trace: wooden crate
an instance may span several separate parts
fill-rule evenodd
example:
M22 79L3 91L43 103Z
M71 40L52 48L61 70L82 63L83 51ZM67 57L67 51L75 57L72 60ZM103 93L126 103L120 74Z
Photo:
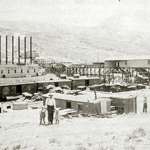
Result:
M28 109L28 103L24 102L15 102L14 104L13 102L13 106L12 109L15 110L21 110Z

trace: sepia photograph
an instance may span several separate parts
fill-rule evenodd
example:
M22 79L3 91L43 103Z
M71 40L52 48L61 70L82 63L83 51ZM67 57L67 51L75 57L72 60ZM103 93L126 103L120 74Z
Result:
M0 0L0 150L150 150L150 0Z

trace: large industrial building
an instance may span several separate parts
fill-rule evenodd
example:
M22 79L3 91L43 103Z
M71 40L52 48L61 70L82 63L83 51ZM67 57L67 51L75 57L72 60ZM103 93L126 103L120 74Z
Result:
M97 76L101 77L103 74L104 68L104 64L103 62L101 63L85 64L73 64L69 65L66 69L66 74L69 76L74 76L72 75L77 74L85 76Z
M105 62L89 64L88 65L82 64L73 64L67 67L66 68L66 74L69 76L73 76L73 74L76 74L88 76L94 76L99 77L101 81L108 83L120 82L135 83L135 82L142 83L147 83L149 82L150 74L150 59L132 59L126 60L122 59L118 60L120 59L116 60L106 60Z
M34 64L26 65L14 65L10 64L8 65L0 65L0 78L9 78L16 77L14 78L19 77L25 77L34 76L38 76L38 74L39 66Z
M124 59L120 60L106 60L105 63L105 67L114 67L129 68L150 68L150 59L129 59L123 60Z
M51 67L50 71L52 70L58 76L58 79L52 79L48 78L44 80L40 80L39 75L39 66L33 63L32 37L24 37L23 40L24 42L22 46L21 38L17 36L17 44L15 44L14 36L8 38L8 36L5 37L5 48L2 48L2 43L1 44L2 38L0 35L0 80L0 96L17 95L22 94L22 92L32 92L30 93L38 92L39 88L43 88L49 84L56 86L60 86L67 85L72 90L76 89L80 86L84 86L86 87L97 84L106 83L141 83L148 84L150 77L150 59L141 59L119 60L107 60L104 62L98 62L91 64L71 64L67 65L61 64L54 64L50 65ZM64 73L67 75L66 78L62 78L59 74ZM17 49L17 58L15 53ZM16 49L14 45L18 45ZM2 56L2 49L4 53ZM9 48L11 44L11 50ZM5 53L5 58L4 56Z
M32 86L29 87L30 82L25 82L26 77L35 77L39 75L39 66L35 64L33 64L32 43L32 37L25 37L22 39L19 35L16 39L14 36L6 36L4 37L0 36L0 97L2 97L8 95L12 95L21 94L22 89L32 89ZM5 41L5 44L2 43L2 41ZM29 86L24 86L22 85L27 85ZM21 83L19 82L23 82L25 83ZM23 41L22 43L21 40ZM5 45L4 47L2 46Z
M2 44L2 36L0 36L0 77L3 78L8 78L21 77L38 76L38 72L39 68L38 65L33 64L32 44L32 37L24 37L23 40L24 43L21 46L21 40L20 36L18 37L17 38L17 43L14 42L16 41L14 36L8 37L9 36L5 36L5 46L3 49ZM15 45L17 45L17 49L15 49ZM26 49L29 47L29 50ZM17 54L16 56L16 52L17 50ZM28 43L26 42L29 41ZM23 50L22 48L23 46ZM11 57L10 55L11 53Z
M123 81L128 82L137 83L135 82L142 83L149 83L150 75L150 59L128 59L124 60L106 60L105 63L105 72L104 74L107 81L108 79L109 83L112 79L114 82L115 78L115 75L120 75L120 77Z

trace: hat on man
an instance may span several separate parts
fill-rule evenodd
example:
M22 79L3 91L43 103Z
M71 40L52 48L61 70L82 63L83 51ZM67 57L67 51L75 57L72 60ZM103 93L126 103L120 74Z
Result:
M49 93L49 96L53 96L53 93Z
M43 97L49 98L47 97L52 97L54 95L51 93L46 93L48 94L44 94Z

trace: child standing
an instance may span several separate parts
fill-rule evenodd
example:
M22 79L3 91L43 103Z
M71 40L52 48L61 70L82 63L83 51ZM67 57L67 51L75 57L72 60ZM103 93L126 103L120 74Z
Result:
M40 112L40 124L41 126L43 122L45 125L45 122L46 110L44 106L42 106L42 108Z
M59 108L56 108L55 111L55 120L56 124L59 124L60 117L60 113Z

